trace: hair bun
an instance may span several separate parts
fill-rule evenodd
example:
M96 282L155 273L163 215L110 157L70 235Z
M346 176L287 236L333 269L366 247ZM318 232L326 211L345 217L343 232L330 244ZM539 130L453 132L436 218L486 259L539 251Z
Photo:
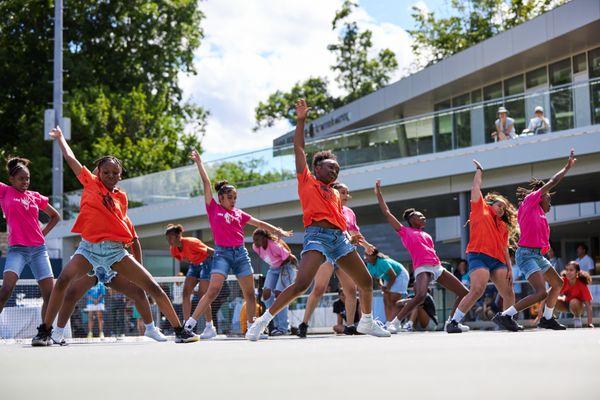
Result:
M218 181L214 186L215 190L218 192L219 192L221 188L227 185L229 185L229 182L226 180L221 180L223 181Z
M168 224L165 231L165 234L175 233L179 234L183 232L184 230L182 225L180 224Z
M7 162L6 167L10 176L12 176L21 169L23 168L27 168L30 164L30 160L20 157L12 157L7 160Z

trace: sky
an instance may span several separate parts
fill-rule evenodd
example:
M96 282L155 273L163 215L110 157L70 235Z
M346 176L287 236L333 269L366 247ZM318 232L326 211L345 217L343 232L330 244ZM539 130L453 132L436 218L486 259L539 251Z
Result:
M196 75L180 75L180 84L183 89L185 100L201 105L210 111L206 135L203 139L204 158L208 160L270 147L273 139L292 129L286 121L281 121L273 127L254 132L254 108L276 90L288 90L294 83L312 76L324 76L330 79L332 93L339 95L330 66L336 60L325 47L337 41L337 33L331 30L331 21L342 0L305 0L301 2L285 0L207 0L199 3L206 17L202 23L205 35L201 45L195 54ZM389 48L396 53L399 67L390 82L400 79L414 60L410 47L411 41L406 30L414 27L410 9L415 4L427 10L441 11L448 0L359 0L359 7L353 15L362 29L369 29L373 32L374 54L383 48Z

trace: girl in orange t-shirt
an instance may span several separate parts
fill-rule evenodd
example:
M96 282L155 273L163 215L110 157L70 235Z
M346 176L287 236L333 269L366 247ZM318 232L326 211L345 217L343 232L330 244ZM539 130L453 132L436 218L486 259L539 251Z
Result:
M203 243L200 239L193 237L185 237L182 235L184 231L183 226L179 224L169 224L166 229L165 235L170 247L171 256L180 261L186 261L189 265L183 286L182 303L183 318L185 322L190 317L192 305L191 298L195 287L199 284L199 297L202 298L207 292L209 286L214 249ZM210 339L217 336L217 332L213 322L210 303L204 312L205 322L205 328L199 339Z
M388 337L392 335L384 329L380 321L374 320L372 314L372 302L373 286L372 279L362 259L352 244L347 234L347 224L342 211L342 205L338 191L332 187L338 177L340 167L334 154L330 151L317 152L313 158L313 167L314 175L310 173L306 159L304 136L304 127L309 108L303 98L296 103L297 124L294 139L295 160L298 183L298 191L303 214L303 222L305 227L304 244L296 281L281 293L270 308L248 329L246 336L249 340L256 341L272 319L287 305L307 290L324 261L330 259L349 275L359 288L361 308L363 313L356 330L361 333Z
M62 134L59 126L50 132L50 136L58 142L66 161L84 187L82 195L79 214L73 228L73 232L80 233L82 240L76 252L59 276L53 289L43 322L38 328L38 333L31 343L35 346L47 346L52 344L52 324L58 313L69 284L92 272L102 283L108 283L118 274L139 287L154 298L160 310L166 317L174 328L177 342L190 342L198 340L197 336L183 327L167 295L142 264L142 255L141 246L133 225L127 215L127 195L116 187L122 175L122 167L119 160L111 156L102 157L97 163L98 176L94 175L78 161ZM131 245L132 255L125 249Z
M509 251L509 241L515 242L518 234L517 213L513 204L502 195L495 193L489 193L484 197L481 191L483 168L477 160L473 160L476 168L471 191L471 210L469 222L470 232L470 239L467 248L467 255L470 283L469 293L463 298L446 326L446 332L451 333L460 333L469 329L460 323L464 316L483 295L490 278L503 298L503 305L504 309L514 305L515 299L512 283L512 266Z
M587 314L587 323L585 327L593 328L592 297L589 287L592 280L590 275L585 271L581 271L579 263L575 261L572 261L567 264L563 273L563 286L555 307L559 311L572 313L575 317L575 327L582 327L581 318L585 307Z

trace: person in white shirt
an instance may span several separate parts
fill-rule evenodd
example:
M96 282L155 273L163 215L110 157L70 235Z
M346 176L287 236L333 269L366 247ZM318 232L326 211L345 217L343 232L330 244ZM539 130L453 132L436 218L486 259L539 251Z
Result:
M507 116L509 111L504 107L500 107L498 110L498 118L495 122L496 131L491 134L494 141L501 141L516 138L515 130L514 125L514 119Z
M595 270L595 263L593 259L588 255L588 246L582 243L577 246L577 259L575 260L579 265L581 270L588 272Z
M530 119L529 126L524 132L525 133L542 134L550 132L550 123L548 119L544 115L544 109L540 106L536 106L534 110L535 116L534 118Z

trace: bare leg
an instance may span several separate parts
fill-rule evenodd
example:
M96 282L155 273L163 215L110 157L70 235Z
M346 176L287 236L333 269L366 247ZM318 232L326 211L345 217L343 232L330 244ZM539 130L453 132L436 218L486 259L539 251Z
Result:
M94 318L93 311L89 311L88 314L88 334L93 334L93 324Z
M402 299L402 295L398 293L384 292L384 303L386 318L387 321L393 321L395 314L394 310L396 302Z
M496 269L491 275L491 279L497 289L499 293L502 298L502 307L504 311L511 306L515 305L515 294L513 289L512 280L508 280L508 269L502 268L500 269Z
M546 299L546 306L550 308L554 308L559 295L563 285L563 280L554 268L549 268L544 274L545 279L550 285L550 290L548 291L548 295Z
M38 281L38 285L43 299L41 314L42 319L43 319L54 285L54 277L49 277Z
M407 302L405 304L400 310L396 316L396 317L400 322L405 318L415 309L422 304L426 297L428 293L428 287L434 276L430 273L426 272L418 275L415 279L414 286L415 296Z
M305 311L303 319L303 323L309 324L308 323L315 309L316 308L325 292L334 270L334 266L331 263L325 262L318 269L314 278L314 286L307 300Z
M545 284L545 279L543 274L539 271L538 271L529 276L528 280L535 292L531 294L518 301L514 306L517 311L520 312L530 307L534 304L542 301L547 298L547 294ZM544 312L541 309L540 312Z
M218 273L212 273L210 281L207 290L206 294L202 296L193 313L192 318L198 320L201 315L206 313L213 301L216 299L220 292L226 277Z
M65 294L63 302L58 315L57 325L60 329L65 327L75 308L77 301L83 297L88 290L96 284L96 278L85 275L70 284ZM88 331L90 330L88 320Z
M193 290L199 280L193 277L186 277L184 282L183 291L182 307L183 311L183 316L184 320L188 319L191 313L191 297L193 293Z
M246 304L246 314L248 323L248 327L253 323L256 311L256 298L254 290L254 279L252 275L237 278Z
M206 293L207 293L210 281L206 280L200 280L199 287L199 293L201 299ZM208 322L212 322L212 311L211 304L209 304L205 312L204 313L205 321Z
M442 286L456 294L456 299L454 304L450 315L453 315L457 307L462 300L468 293L468 289L452 274L445 270L440 276L437 281Z
M358 252L354 251L337 260L337 264L343 269L356 284L358 286L362 312L364 314L372 314L373 283L372 278ZM347 311L347 318L348 316L348 309Z
M468 312L473 306L477 301L477 300L481 298L485 291L486 286L490 276L488 268L478 268L471 271L469 277L470 275L470 286L468 294L461 300L457 308L464 314L467 314ZM513 299L514 301L514 294Z
M583 309L584 309L583 305L581 301L577 299L572 299L569 303L569 311L577 318L581 318L583 314Z
M97 311L97 317L98 323L99 333L103 333L103 312L101 311Z
M416 319L421 327L421 328L426 330L429 323L430 318L429 316L422 307L417 307L417 309L415 310L417 314Z
M136 309L141 316L142 321L146 324L153 322L153 319L149 302L145 292L137 286L122 276L117 275L106 285L122 293L127 297L134 301Z
M336 274L342 286L345 296L345 305L347 321L347 325L349 326L353 325L356 321L355 320L357 304L357 288L356 284L350 277L347 273L340 269L336 270ZM372 289L372 283L371 286Z
M10 297L19 278L17 274L11 271L5 271L3 275L3 283L0 289L0 313L1 313L6 303Z

